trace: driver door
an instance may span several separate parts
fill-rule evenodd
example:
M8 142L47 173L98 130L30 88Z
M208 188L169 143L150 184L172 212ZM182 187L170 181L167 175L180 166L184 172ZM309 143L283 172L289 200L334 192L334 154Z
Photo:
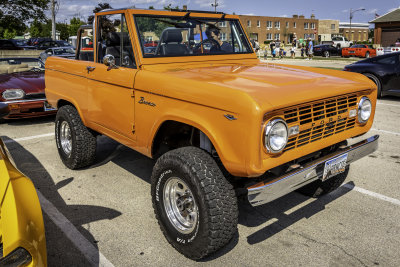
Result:
M88 113L91 123L95 124L93 128L100 128L102 132L128 146L133 144L135 138L134 133L134 90L133 85L137 69L125 16L121 14L102 15L97 17L96 50L95 62L87 66L88 76L89 109ZM115 66L109 67L102 62L105 55L112 55L115 59Z

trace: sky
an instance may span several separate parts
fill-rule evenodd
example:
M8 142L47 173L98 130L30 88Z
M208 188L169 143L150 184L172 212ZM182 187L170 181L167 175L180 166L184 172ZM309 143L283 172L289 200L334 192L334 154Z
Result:
M304 15L308 18L314 13L317 19L337 19L343 22L348 22L350 8L353 10L365 8L365 11L360 11L354 12L352 22L366 23L374 19L376 14L383 15L400 6L400 0L332 0L328 1L324 0L288 0L284 1L250 0L217 0L218 5L217 10L228 14L255 15L263 16L292 17L293 14ZM147 8L152 5L157 9L161 9L169 4L180 7L187 5L188 9L197 10L215 10L211 5L215 0L107 0L100 1L96 0L57 0L59 3L59 10L57 14L57 21L62 22L68 22L72 17L77 16L86 21L88 16L92 13L93 8L100 2L107 2L114 8L132 7L141 8Z

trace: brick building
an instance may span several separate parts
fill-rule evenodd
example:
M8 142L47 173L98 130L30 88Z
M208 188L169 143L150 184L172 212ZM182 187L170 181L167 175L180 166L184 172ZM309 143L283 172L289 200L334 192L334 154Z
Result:
M332 39L332 37L339 35L339 20L333 20L328 19L324 20L319 20L318 23L318 40L319 42L324 41L331 41Z
M315 39L318 33L318 21L313 14L310 18L306 18L302 15L293 15L293 17L279 17L257 16L239 15L242 24L245 30L251 39L257 40L261 44L265 42L278 39L286 43L290 43L295 36L299 39L309 38Z
M351 29L350 27L350 23L348 22L340 22L339 25L339 30L340 34L347 38L348 40L353 41L361 42L368 41L369 24L367 23L351 23Z
M397 39L400 38L400 8L398 8L388 13L375 19L370 22L375 24L375 28L374 33L375 38L374 43L376 44L380 44L384 47L394 45Z

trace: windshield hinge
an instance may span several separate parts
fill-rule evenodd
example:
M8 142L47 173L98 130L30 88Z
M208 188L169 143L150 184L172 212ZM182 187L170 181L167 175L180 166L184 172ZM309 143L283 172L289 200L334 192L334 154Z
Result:
M135 96L135 91L133 89L131 93L131 98L134 98Z

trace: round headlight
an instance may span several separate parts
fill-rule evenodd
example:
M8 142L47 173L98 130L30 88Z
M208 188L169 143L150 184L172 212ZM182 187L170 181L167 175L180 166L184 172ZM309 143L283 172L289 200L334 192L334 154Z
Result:
M24 98L25 94L25 92L21 89L7 89L2 93L2 97L6 100L11 100L20 99Z
M265 145L269 153L277 153L282 151L286 145L288 140L288 129L287 125L285 121L281 119L275 119L267 123L265 130Z
M370 118L372 110L372 106L371 102L368 97L362 97L359 103L358 108L358 120L360 123L364 123Z

